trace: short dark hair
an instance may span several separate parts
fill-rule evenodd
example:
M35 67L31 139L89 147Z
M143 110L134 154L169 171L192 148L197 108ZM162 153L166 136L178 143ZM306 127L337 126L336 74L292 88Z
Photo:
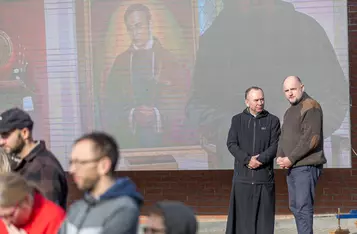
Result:
M131 13L138 11L140 12L144 12L146 14L146 18L148 22L151 21L151 13L149 9L146 5L140 4L133 4L128 7L124 15L124 21L126 24L127 20L127 19Z
M113 174L115 170L118 161L120 157L120 153L119 146L115 139L110 135L104 132L94 131L95 132L88 133L83 135L75 141L74 145L85 140L90 140L93 144L93 149L98 155L98 157L107 157L110 159L111 163L110 173Z
M262 88L261 88L257 86L252 86L248 88L245 92L245 99L247 99L248 95L251 90L261 90L263 92Z

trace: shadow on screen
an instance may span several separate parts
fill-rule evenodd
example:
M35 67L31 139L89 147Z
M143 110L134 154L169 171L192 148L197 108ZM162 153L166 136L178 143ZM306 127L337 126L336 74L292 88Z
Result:
M245 0L239 1L231 0L225 2L224 9L207 30L200 38L193 78L193 87L191 97L186 107L187 123L190 127L198 129L203 137L202 142L213 159L210 168L233 169L233 158L228 151L226 145L227 132L230 126L232 116L240 112L245 108L244 99L244 91L250 86L258 86L264 89L267 110L281 119L288 105L282 90L282 82L285 77L291 75L296 75L300 77L305 85L306 92L321 103L324 113L324 137L328 137L340 127L346 115L349 101L348 96L349 91L347 82L332 45L326 33L320 24L313 18L295 10L292 4L276 0L252 1Z

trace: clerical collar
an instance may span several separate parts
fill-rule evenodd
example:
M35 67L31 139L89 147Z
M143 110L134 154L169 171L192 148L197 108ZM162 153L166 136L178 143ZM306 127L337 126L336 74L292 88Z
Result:
M146 50L151 49L153 47L154 41L152 37L148 40L148 41L143 49ZM138 50L142 48L138 48L134 43L133 46L134 50Z

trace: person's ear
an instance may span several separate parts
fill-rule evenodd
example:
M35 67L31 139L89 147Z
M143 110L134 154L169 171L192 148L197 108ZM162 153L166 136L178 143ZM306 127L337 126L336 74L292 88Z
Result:
M23 139L26 140L30 138L31 134L30 130L28 128L24 128L20 130L20 133Z
M103 175L107 175L110 172L111 168L111 160L107 157L103 157L100 161L98 165L98 172L99 174L105 176Z

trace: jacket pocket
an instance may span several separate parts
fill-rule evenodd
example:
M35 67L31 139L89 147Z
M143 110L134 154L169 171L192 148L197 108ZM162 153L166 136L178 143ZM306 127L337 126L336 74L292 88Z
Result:
M234 167L234 177L247 177L249 175L250 177L249 171L251 170L248 168L244 165L243 164L238 162L238 160L235 160Z

